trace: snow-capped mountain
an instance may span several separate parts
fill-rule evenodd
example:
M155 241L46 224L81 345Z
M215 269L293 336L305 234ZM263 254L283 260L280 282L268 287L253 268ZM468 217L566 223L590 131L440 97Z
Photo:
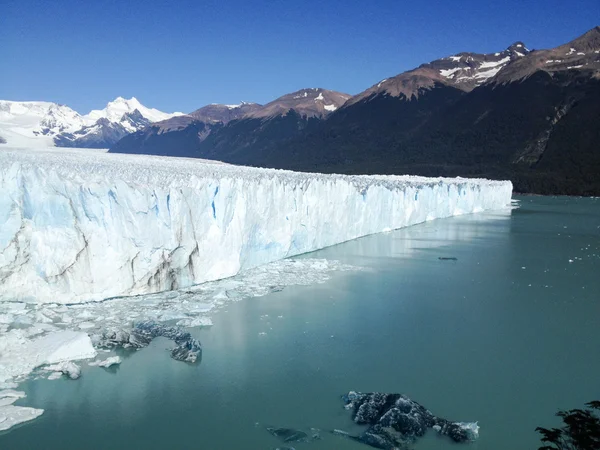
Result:
M132 113L137 110L143 117L151 122L156 122L168 119L175 116L184 114L179 112L168 114L153 108L148 108L143 105L134 97L127 99L118 96L114 101L109 102L105 108L100 110L93 110L84 117L93 123L102 118L106 118L111 122L119 122L127 129L129 125L127 119L123 120L124 115ZM137 131L138 128L132 127L130 131Z
M119 97L100 110L94 110L86 115L82 115L67 106L49 102L35 102L0 101L0 142L13 146L30 147L61 146L103 148L109 147L127 134L137 131L151 123L174 117L183 113L168 114L143 105L134 97L127 99Z
M187 115L162 121L144 129L126 136L110 148L110 152L204 157L215 158L226 155L233 149L245 149L236 152L239 158L251 158L253 146L267 142L274 144L296 136L308 127L311 128L342 106L352 96L344 93L318 88L305 88L282 96L265 105L243 102L236 105L210 104ZM236 163L244 164L250 160L236 159Z
M67 106L49 102L42 102L30 101L24 102L0 100L0 135L7 144L18 146L36 147L45 146L52 146L54 136L64 132L72 132L86 126L87 122L85 118Z

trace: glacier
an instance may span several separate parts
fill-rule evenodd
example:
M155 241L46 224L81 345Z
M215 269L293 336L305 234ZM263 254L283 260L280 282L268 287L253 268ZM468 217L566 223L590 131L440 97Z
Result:
M0 149L0 301L71 304L172 290L232 276L243 270L371 234L445 217L507 207L511 202L512 184L508 181L454 178L427 178L411 176L354 176L313 174L235 166L204 160L112 154L80 150L30 149Z

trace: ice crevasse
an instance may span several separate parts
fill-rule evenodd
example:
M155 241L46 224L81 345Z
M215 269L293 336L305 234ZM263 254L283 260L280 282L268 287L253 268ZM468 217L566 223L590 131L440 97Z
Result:
M325 247L370 234L398 228L438 218L506 207L511 201L512 185L509 181L432 178L408 176L350 176L313 174L235 166L199 160L75 151L5 149L0 152L0 300L63 303L74 303L174 289L234 275L241 270Z

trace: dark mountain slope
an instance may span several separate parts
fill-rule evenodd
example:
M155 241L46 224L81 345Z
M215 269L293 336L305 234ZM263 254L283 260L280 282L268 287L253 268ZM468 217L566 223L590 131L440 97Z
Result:
M311 128L331 112L342 106L350 96L346 94L319 88L309 88L300 90L280 97L264 106L252 103L243 103L239 105L208 105L193 112L186 116L180 116L161 122L124 138L111 148L110 152L183 156L192 156L215 159L225 158L230 162L242 164L250 164L257 160L265 160L275 149L284 147L286 141L296 137L306 130Z
M420 91L419 98L410 100L403 96L373 95L347 108L343 108L335 112L324 122L302 134L299 139L288 141L280 152L271 151L269 160L255 159L254 164L301 170L328 170L334 167L348 169L356 173L362 164L391 153L396 145L409 139L435 115L443 111L465 94L461 90L436 83L432 88ZM227 161L229 156L225 153L220 155Z
M186 157L198 157L197 149L200 142L208 136L214 129L218 129L223 126L220 122L216 123L207 123L190 116L178 116L164 121L155 123L137 132L125 136L111 148L109 152L123 153Z
M439 101L443 88L433 101L435 90L420 98L420 102L400 104L385 96L374 103L356 105L342 117L333 117L310 135L289 143L284 156L256 164L296 170L349 173L403 173L433 176L470 176L511 179L517 191L550 194L597 195L600 191L600 80L591 79L576 70L553 74L540 71L522 81L503 85L486 85L458 97L445 92L447 103ZM373 109L398 117L398 122L369 122L374 115ZM399 111L391 112L403 105L405 117Z
M530 51L520 41L501 52L490 54L462 53L421 65L415 69L381 81L362 93L345 101L344 95L322 90L308 89L289 94L203 135L196 146L190 140L185 154L239 164L307 171L350 173L415 174L433 176L470 176L511 179L517 191L547 194L569 194L600 195L600 27L596 27L573 41L553 49ZM155 147L150 150L162 154L181 154L181 149Z

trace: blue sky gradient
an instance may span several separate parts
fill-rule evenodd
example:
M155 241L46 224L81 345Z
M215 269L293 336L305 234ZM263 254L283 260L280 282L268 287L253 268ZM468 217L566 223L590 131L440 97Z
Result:
M434 59L463 51L496 52L521 39L530 49L552 47L569 41L600 23L600 0L565 0L484 2L480 0L415 2L393 1L250 1L143 1L1 0L0 5L0 100L45 100L66 104L82 113L101 107L117 96L136 96L144 105L167 111L190 111L209 103L267 102L283 94L307 87L320 87L356 94L379 81Z

